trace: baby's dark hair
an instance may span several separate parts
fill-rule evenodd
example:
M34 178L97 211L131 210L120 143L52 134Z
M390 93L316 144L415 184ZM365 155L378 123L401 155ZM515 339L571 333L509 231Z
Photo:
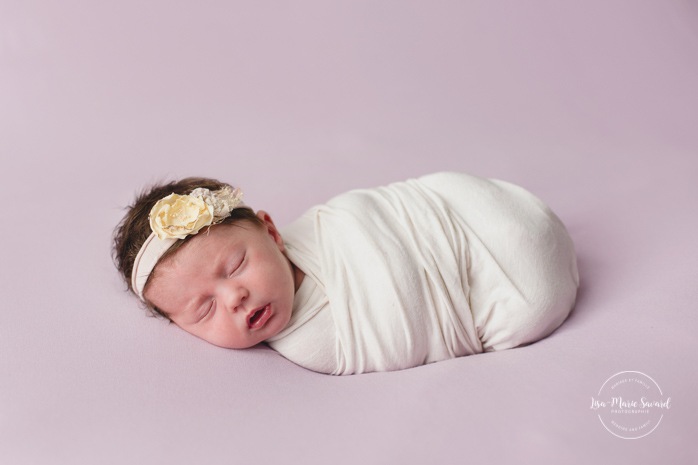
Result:
M114 230L113 239L112 258L118 270L128 286L128 290L136 294L131 283L131 276L135 260L141 247L152 232L149 220L150 211L157 201L173 193L180 195L187 195L197 188L206 188L212 191L218 190L230 185L214 179L199 177L190 177L175 181L154 185L141 191L137 196L133 204L126 208L127 213ZM256 216L253 210L245 206L239 206L232 210L231 215L219 224L233 224L246 221L259 226L264 226L264 222ZM160 258L159 263L171 256L193 236L189 236L185 239L178 241ZM153 316L160 316L170 320L169 316L146 299L145 306ZM146 289L150 278L145 286Z

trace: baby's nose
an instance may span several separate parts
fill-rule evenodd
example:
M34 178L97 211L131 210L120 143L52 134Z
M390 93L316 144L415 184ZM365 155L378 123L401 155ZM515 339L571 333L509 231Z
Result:
M225 306L228 311L235 312L240 308L249 295L247 289L243 286L229 284L222 286L220 290L221 296L221 301Z

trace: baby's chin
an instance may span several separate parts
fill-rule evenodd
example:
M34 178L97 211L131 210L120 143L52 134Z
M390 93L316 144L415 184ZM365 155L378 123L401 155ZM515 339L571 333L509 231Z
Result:
M200 337L199 338L206 342L215 346L227 349L235 349L240 350L254 347L275 336L288 324L288 321L281 321L273 323L282 323L278 325L276 324L269 327L269 331L261 332L258 337L245 341L236 342L228 341L215 341Z
M214 339L188 332L192 335L205 342L214 346L226 349L245 349L256 346L260 341L256 343L254 339L246 341L231 341Z
M257 345L263 341L255 342L239 343L221 342L208 340L204 338L199 338L204 341L214 346L226 349L233 349L240 350L249 348L253 347Z

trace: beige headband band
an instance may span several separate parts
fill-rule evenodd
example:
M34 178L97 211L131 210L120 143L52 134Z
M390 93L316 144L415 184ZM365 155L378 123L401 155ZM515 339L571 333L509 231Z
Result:
M159 239L154 231L146 240L142 246L134 262L131 285L134 291L141 300L145 300L143 295L143 291L146 283L155 266L161 258L178 239L171 238Z

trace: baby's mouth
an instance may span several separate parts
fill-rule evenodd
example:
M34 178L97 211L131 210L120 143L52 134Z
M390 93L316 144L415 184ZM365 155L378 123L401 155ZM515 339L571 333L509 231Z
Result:
M270 304L269 304L256 310L252 311L248 317L248 327L251 329L256 329L262 327L270 317L271 312L270 308Z

